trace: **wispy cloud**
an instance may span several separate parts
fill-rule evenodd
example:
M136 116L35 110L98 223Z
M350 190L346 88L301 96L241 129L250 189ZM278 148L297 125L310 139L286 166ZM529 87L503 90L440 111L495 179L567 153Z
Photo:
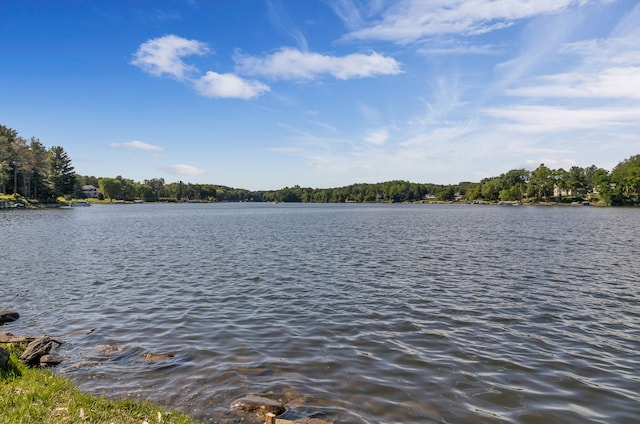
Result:
M384 56L373 51L368 54L356 53L344 56L333 56L316 53L305 52L290 48L283 48L275 53L262 57L257 57L238 54L234 58L239 72L250 75L258 75L277 80L310 80L326 75L342 80L370 77L378 75L395 75L402 72L400 65L394 58Z
M191 176L196 175L203 174L205 171L193 166L184 164L176 164L172 165L166 166L161 169L166 172L173 175L178 175Z
M383 145L389 140L390 136L389 132L387 128L379 128L381 129L374 130L370 132L365 136L364 140L368 143L376 145Z
M640 100L640 5L630 15L635 15L636 20L633 24L629 22L619 25L615 32L617 36L604 39L594 39L564 44L559 50L560 55L577 57L580 61L570 72L542 75L532 82L528 84L508 90L508 94L515 96L557 98L572 98L615 99Z
M295 27L279 0L267 0L266 3L268 17L272 25L280 31L292 37L295 41L297 45L301 50L306 51L308 50L308 44L306 39L302 32Z
M416 49L416 52L420 54L429 55L496 55L503 54L503 48L499 46L489 44L479 45L464 43L454 43L448 40L448 42L444 42L439 45Z
M509 90L508 94L517 96L538 97L585 98L626 98L640 100L640 67L618 67L605 69L597 73L589 73L571 72L539 77L540 84L527 86Z
M111 143L109 147L118 148L125 148L129 149L156 152L165 150L162 147L150 144L137 140L132 140L134 141L119 143Z
M159 26L171 21L180 21L183 17L180 12L174 11L168 11L160 9L155 10L150 12L144 11L137 12L140 14L139 21L146 25Z
M579 42L565 43L558 48L558 57L570 64L574 63L568 71L538 76L507 90L506 93L514 98L524 98L526 105L510 105L505 108L492 108L485 110L489 115L507 120L507 128L525 132L563 132L572 130L637 128L640 121L640 32L640 22L636 18L632 23L626 19L617 29L615 38L583 40ZM631 14L640 19L640 5ZM569 60L568 56L577 57L578 61ZM560 107L557 103L559 99L564 101Z
M352 0L328 0L327 2L336 15L341 19L346 27L351 31L355 30L361 27L365 23L357 6L353 2Z
M503 128L520 132L534 133L557 132L590 129L616 128L628 126L637 126L640 121L640 108L612 107L584 108L569 108L553 106L536 105L534 106L513 106L506 108L489 108L485 110L487 114L497 118L503 118L509 121Z
M501 1L487 0L468 1L464 0L399 0L394 2L380 14L379 18L348 34L346 39L365 39L382 40L404 44L418 41L428 37L450 34L463 35L476 35L511 26L514 22L539 15L557 13L570 7L584 5L590 0L550 0L540 1L518 0L505 0ZM336 6L332 8L342 18L354 15L353 7Z

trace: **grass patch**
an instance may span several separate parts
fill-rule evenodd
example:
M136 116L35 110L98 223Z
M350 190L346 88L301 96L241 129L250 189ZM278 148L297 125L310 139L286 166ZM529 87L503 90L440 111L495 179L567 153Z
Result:
M135 402L131 400L111 400L81 392L77 387L66 378L59 376L48 370L26 367L18 358L22 349L12 345L0 344L0 346L10 351L10 359L7 369L0 369L0 424L55 424L59 423L124 424L154 424L158 423L169 424L196 424L195 419L181 413L160 408L149 402Z

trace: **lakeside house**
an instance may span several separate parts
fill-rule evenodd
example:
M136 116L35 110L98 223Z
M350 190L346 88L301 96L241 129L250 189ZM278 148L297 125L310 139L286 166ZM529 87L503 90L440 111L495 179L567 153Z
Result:
M83 185L82 188L82 193L85 199L86 198L101 198L102 195L95 186L91 185Z
M553 191L553 196L556 197L573 196L573 191L569 189L560 188L559 186L554 184Z
M554 184L553 192L553 196L556 197L574 196L583 195L587 194L587 190L583 188L575 190L569 189L560 188L558 185ZM597 193L594 186L593 194L597 194Z

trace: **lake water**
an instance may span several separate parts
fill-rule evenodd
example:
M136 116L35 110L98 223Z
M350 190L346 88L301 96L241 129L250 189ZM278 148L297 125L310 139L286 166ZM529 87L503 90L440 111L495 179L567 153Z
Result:
M0 212L0 308L18 310L22 319L1 329L16 334L50 334L66 342L56 351L67 358L57 369L91 393L147 399L181 409L208 423L232 423L236 418L228 411L231 401L246 394L269 394L285 401L296 413L344 423L637 423L640 410L640 209L579 207L509 207L458 205L147 204L99 206L66 210L6 211ZM155 362L143 359L147 353L171 355Z

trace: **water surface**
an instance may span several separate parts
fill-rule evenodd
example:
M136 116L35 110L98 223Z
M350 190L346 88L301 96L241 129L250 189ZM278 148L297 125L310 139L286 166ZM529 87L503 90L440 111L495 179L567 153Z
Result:
M144 204L38 211L3 211L0 215L0 308L20 311L21 319L1 331L53 334L67 342L57 351L68 358L57 370L93 393L148 399L182 409L206 422L234 422L228 406L236 398L249 393L273 393L299 413L345 423L637 423L640 394L640 209L579 207L501 207L456 205ZM152 362L143 358L149 353L168 355Z

